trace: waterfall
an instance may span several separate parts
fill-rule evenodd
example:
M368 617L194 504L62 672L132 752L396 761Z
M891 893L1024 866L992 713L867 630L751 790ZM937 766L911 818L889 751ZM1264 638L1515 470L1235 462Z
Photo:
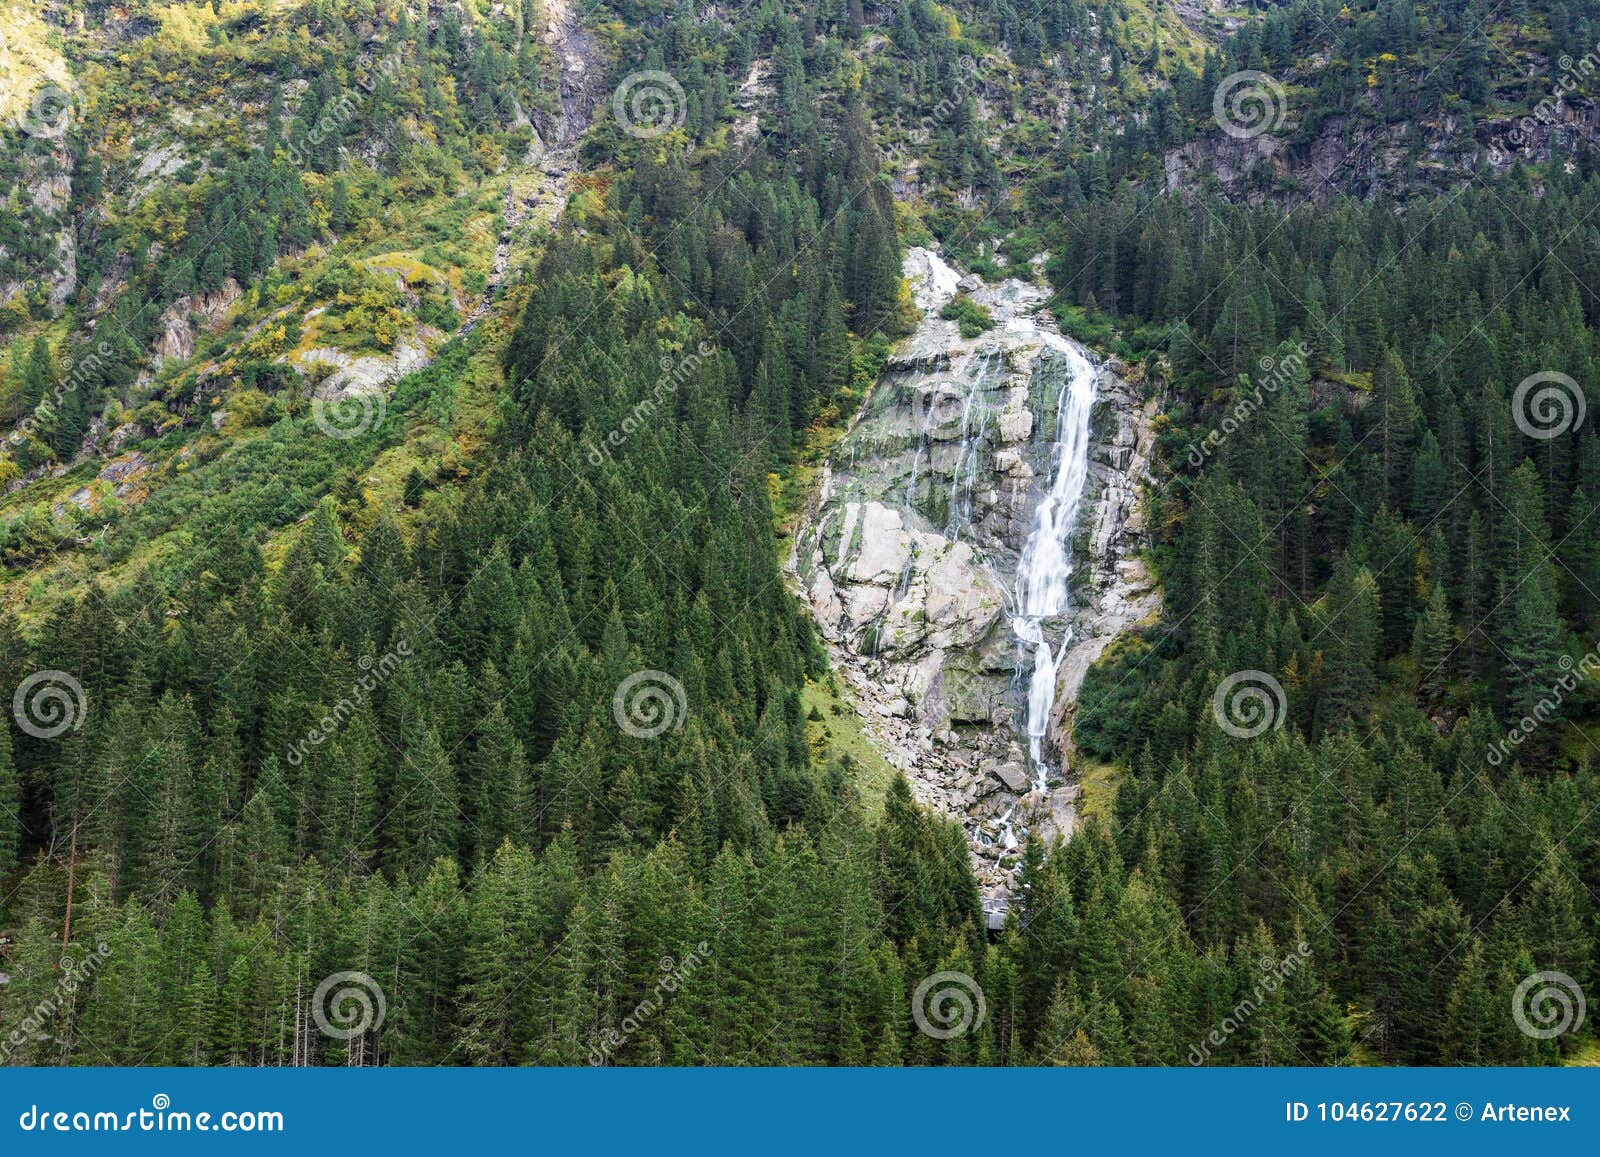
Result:
M1030 840L1070 834L1077 814L1072 792L1052 789L1065 769L1049 733L1058 710L1104 630L1086 620L1084 574L1099 563L1072 543L1090 517L1099 485L1089 486L1090 418L1099 401L1123 405L1120 383L1101 375L1091 353L1061 334L1046 312L1047 289L1015 278L988 285L958 273L936 255L920 249L908 255L907 274L923 321L893 355L841 444L833 449L810 531L797 533L793 570L857 695L866 733L905 763L920 801L962 821L991 921L1016 889L1020 849ZM940 309L963 285L994 322L981 336L966 339Z
M1039 337L1066 362L1066 379L1058 396L1056 438L1052 448L1053 464L1049 488L1036 509L1034 523L1020 558L1012 630L1024 655L1031 653L1032 666L1028 690L1027 732L1035 788L1044 789L1047 768L1042 749L1056 695L1056 677L1059 658L1072 634L1068 626L1053 643L1046 636L1046 622L1061 617L1069 608L1072 570L1071 540L1087 478L1091 412L1095 396L1095 369L1083 351L1052 332L1040 330Z

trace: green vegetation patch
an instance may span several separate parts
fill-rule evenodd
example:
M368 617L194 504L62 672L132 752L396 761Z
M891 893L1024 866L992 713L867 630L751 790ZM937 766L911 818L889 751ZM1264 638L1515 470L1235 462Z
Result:
M808 739L818 761L824 764L836 764L850 775L870 816L881 814L888 786L899 773L884 758L878 746L867 735L853 699L841 686L836 676L831 674L821 679L807 681L802 691L802 707L806 714Z
M968 296L964 293L958 293L941 309L940 316L945 320L957 320L961 336L965 339L972 339L994 327L993 317L988 309Z

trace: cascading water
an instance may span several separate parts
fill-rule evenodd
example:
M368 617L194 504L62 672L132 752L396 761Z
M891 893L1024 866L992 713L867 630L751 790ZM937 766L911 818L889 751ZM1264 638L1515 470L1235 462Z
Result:
M1023 841L1070 836L1077 820L1077 793L1050 738L1055 718L1108 638L1142 616L1148 606L1111 571L1117 539L1109 540L1107 559L1072 545L1092 516L1098 531L1128 525L1135 455L1124 472L1116 455L1105 458L1105 486L1090 481L1091 412L1106 404L1107 427L1093 441L1133 432L1131 391L1039 312L1049 296L1043 287L1013 278L991 284L960 275L934 253L908 253L907 276L923 320L896 351L825 468L823 494L796 538L792 569L856 696L864 731L910 779L919 801L962 820L992 927L1016 889ZM963 338L942 307L960 289L988 310L995 325L973 338Z
M1072 634L1069 626L1053 644L1046 636L1047 623L1064 615L1069 606L1072 570L1071 539L1087 480L1091 414L1095 396L1095 369L1082 351L1056 334L1041 330L1039 338L1066 363L1065 379L1058 397L1052 474L1049 489L1035 509L1034 522L1019 562L1012 628L1025 659L1031 655L1027 719L1030 760L1035 788L1044 788L1048 767L1042 750L1055 700L1058 658Z

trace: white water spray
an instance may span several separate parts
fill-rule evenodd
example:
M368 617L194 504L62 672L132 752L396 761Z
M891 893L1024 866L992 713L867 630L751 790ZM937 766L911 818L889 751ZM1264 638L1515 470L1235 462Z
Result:
M1035 521L1019 561L1013 631L1024 654L1031 652L1032 666L1029 684L1027 724L1034 788L1044 789L1047 769L1042 749L1055 701L1059 658L1072 634L1067 627L1053 643L1046 636L1047 621L1059 619L1070 607L1071 539L1087 480L1091 413L1095 397L1095 369L1083 351L1057 334L1040 329L1037 335L1066 362L1066 379L1058 399L1052 474L1049 489L1035 510ZM1012 325L1037 327L1031 319L1017 319Z

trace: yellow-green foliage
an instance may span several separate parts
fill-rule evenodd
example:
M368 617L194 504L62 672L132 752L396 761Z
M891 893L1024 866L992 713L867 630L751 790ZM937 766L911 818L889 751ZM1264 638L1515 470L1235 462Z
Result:
M155 39L162 48L175 53L193 53L203 50L209 42L209 30L219 23L218 13L208 4L172 3L152 7L151 14L160 26Z
M1125 30L1130 43L1144 45L1152 43L1154 29L1159 28L1163 57L1161 72L1170 74L1176 65L1181 64L1196 71L1201 67L1206 46L1205 40L1185 24L1173 5L1159 3L1155 0L1124 0Z
M1110 822L1118 785L1125 770L1115 764L1095 762L1080 754L1073 758L1073 770L1080 776L1081 790L1079 800L1079 814L1085 820L1102 818Z
M229 396L226 403L226 419L223 425L223 433L229 433L244 429L268 424L273 409L272 399L257 389L243 389Z
M48 82L64 85L71 83L66 64L57 48L52 45L49 28L40 17L37 3L0 5L0 123L11 124L27 109L40 86Z
M440 271L408 254L397 252L391 252L365 259L365 265L377 276L398 275L410 286L417 287L429 284L446 284L446 279Z

